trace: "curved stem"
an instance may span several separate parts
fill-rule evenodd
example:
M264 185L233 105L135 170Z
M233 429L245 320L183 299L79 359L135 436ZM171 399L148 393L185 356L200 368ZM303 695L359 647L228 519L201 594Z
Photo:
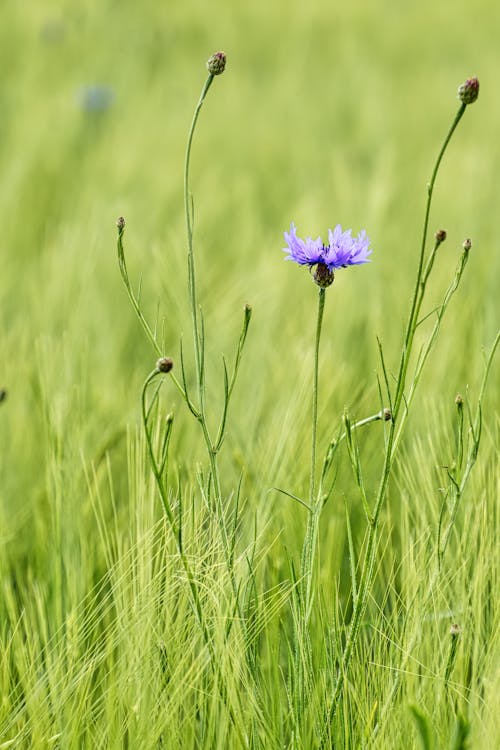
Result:
M453 134L465 111L467 105L461 104L452 124L444 140L436 160L427 189L427 195L418 268L411 306L397 380L396 393L394 400L393 414L394 420L396 420L404 393L404 388L409 360L409 354L411 350L417 321L425 290L422 286L422 281L426 243L427 239L430 211L435 183L442 159Z
M426 245L430 212L434 187L441 161L452 136L465 110L465 105L461 104L438 154L428 185L418 269L396 383L396 388L393 409L393 419L391 423L385 451L384 463L375 501L371 522L369 526L364 559L359 582L358 595L355 601L347 641L340 658L340 666L326 711L320 745L324 749L328 744L331 725L335 717L345 678L357 640L360 624L369 600L373 578L377 548L377 540L380 513L386 494L389 479L401 432L402 425L408 416L408 409L404 410L396 439L396 424L404 393L408 368L411 356L415 332L418 322L418 317L425 292L426 278L423 283L425 249Z
M188 273L189 295L192 319L197 380L200 402L200 410L203 414L203 384L201 347L198 320L198 306L196 290L196 282L193 246L193 224L192 205L190 205L189 178L190 157L193 138L199 114L207 93L213 80L214 76L209 74L202 91L194 113L188 136L185 159L184 172L184 197L188 251Z

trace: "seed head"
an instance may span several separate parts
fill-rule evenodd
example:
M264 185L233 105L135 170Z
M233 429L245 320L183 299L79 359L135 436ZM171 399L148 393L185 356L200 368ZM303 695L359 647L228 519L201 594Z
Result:
M469 238L468 238L464 240L463 245L463 249L467 252L469 251L472 245L471 239Z
M455 400L455 404L460 408L463 406L463 398L461 394L459 392L456 396Z
M452 638L456 638L460 635L461 631L461 628L459 624L455 623L450 626L450 634Z
M222 51L218 51L211 56L208 60L206 65L208 70L211 75L219 75L223 73L225 69L226 65L226 54Z
M447 234L445 230L444 229L440 229L435 233L435 237L437 245L439 245L446 240Z
M388 408L384 408L382 413L384 421L391 421L392 419L392 413L390 409Z
M333 270L330 270L326 264L320 262L315 265L312 275L314 280L317 285L322 288L327 288L333 283L334 279L334 274Z
M116 224L116 225L120 233L123 232L123 231L125 227L125 218L122 216L121 216L117 219Z
M157 360L156 367L156 371L163 373L167 373L171 371L173 367L173 360L168 357L163 357Z
M466 105L470 104L476 101L478 97L479 91L479 82L476 76L468 79L462 84L460 86L458 90L458 98Z

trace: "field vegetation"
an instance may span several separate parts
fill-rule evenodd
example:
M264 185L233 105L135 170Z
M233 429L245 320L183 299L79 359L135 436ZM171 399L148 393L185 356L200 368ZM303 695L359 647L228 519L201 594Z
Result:
M0 748L116 749L193 748L403 748L500 748L499 358L498 353L500 257L497 220L499 167L498 6L490 0L467 3L270 2L81 2L19 3L6 0L0 8ZM299 236L324 236L337 224L369 233L372 262L336 271L334 284L320 293L307 268L283 260L284 234L295 221ZM188 183L184 185L186 141L196 104L207 77L206 59L220 48L228 54L226 70L211 81L193 137ZM433 166L460 107L457 86L476 74L481 82L478 101L464 106L433 183ZM324 305L320 340L317 334L318 294Z

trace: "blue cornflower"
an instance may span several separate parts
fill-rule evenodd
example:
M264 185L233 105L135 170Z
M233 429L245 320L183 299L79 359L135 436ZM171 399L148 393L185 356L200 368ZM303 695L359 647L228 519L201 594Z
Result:
M108 110L113 103L115 96L114 90L108 86L100 84L90 85L84 87L79 90L78 95L79 103L82 110L89 113L103 112Z
M289 233L285 231L284 235L287 246L283 251L287 253L286 260L292 260L301 265L316 266L314 277L319 286L328 286L333 282L334 270L352 265L357 265L369 262L369 255L371 254L370 241L365 231L360 232L356 238L352 237L350 229L342 233L342 227L338 224L332 232L331 228L328 233L328 244L324 244L320 236L315 240L308 237L304 240L297 237L295 224L291 223Z

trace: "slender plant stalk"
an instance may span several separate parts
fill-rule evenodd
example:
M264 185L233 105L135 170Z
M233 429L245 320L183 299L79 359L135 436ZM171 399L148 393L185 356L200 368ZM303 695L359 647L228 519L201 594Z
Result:
M147 390L150 385L160 373L156 368L148 376L143 386L141 396L142 416L149 457L165 516L169 524L176 546L177 553L180 560L186 576L191 597L191 604L200 628L215 676L220 697L227 709L232 723L244 747L247 742L231 703L219 660L217 659L212 637L207 627L204 615L197 583L187 556L183 548L180 528L170 504L164 480L162 475L166 459L166 455L161 455L159 463L156 457L153 442L153 438L149 423L152 407L147 405ZM168 451L168 437L162 441L162 452ZM158 389L153 397L156 398L158 394Z
M400 406L403 398L407 371L418 317L424 296L427 277L423 275L425 253L430 213L434 188L437 176L442 159L453 134L465 111L466 105L462 103L459 108L454 120L444 140L434 166L430 181L427 188L427 198L425 210L419 261L414 292L409 316L397 379L393 410L394 425L397 419Z
M322 748L328 746L331 725L335 717L345 678L358 637L360 625L366 609L372 585L377 547L380 514L399 440L395 442L396 427L405 389L407 372L412 352L415 332L422 303L424 298L427 278L424 273L424 263L430 212L435 182L443 156L454 132L464 113L466 105L462 103L444 140L435 163L427 190L427 197L416 281L406 329L393 402L393 419L390 424L383 466L367 536L366 549L361 570L357 596L355 601L346 643L341 656L338 674L335 681L332 695L327 706L320 744ZM401 422L405 423L408 413L407 409L401 414ZM401 432L402 424L397 426Z
M320 512L320 502L316 495L316 461L317 439L318 391L319 359L319 354L325 299L325 289L320 287L319 292L313 370L312 407L311 455L309 502L308 520L301 561L301 580L305 622L306 626L310 615L310 607L316 542Z
M200 403L200 412L204 414L204 382L202 370L202 351L203 343L200 339L198 317L198 305L196 287L195 261L193 247L193 210L189 186L189 174L191 150L193 138L200 111L215 76L210 73L207 78L195 109L188 136L184 169L184 199L188 248L188 275L189 293L192 321L197 381Z
M468 452L466 466L455 496L451 512L451 519L442 540L438 534L438 563L427 585L427 592L421 606L425 609L427 602L431 600L437 583L442 572L442 560L456 517L459 502L463 494L477 456L481 434L480 428L483 400L493 359L500 341L500 330L496 336L487 357L479 394L474 424L470 429L473 433L472 444ZM417 639L416 631L405 648L402 662L394 677L393 683L387 699L381 708L379 720L372 731L372 740L378 735L384 725L401 683L401 677L405 672L408 663L413 654ZM461 467L461 453L464 447L459 440L458 451L458 466ZM418 595L416 591L414 597Z
M311 462L310 485L310 491L309 495L310 505L314 506L315 493L316 455L317 432L318 394L319 353L322 325L325 301L325 288L319 288L317 321L315 341L312 402L312 424L311 447Z
M155 334L146 319L142 311L140 304L140 299L135 294L131 285L126 262L123 244L123 239L125 224L118 225L117 246L117 252L120 271L127 294L134 310L146 334L156 353L160 358L163 354ZM187 393L178 380L172 370L169 375L184 399L188 402Z

